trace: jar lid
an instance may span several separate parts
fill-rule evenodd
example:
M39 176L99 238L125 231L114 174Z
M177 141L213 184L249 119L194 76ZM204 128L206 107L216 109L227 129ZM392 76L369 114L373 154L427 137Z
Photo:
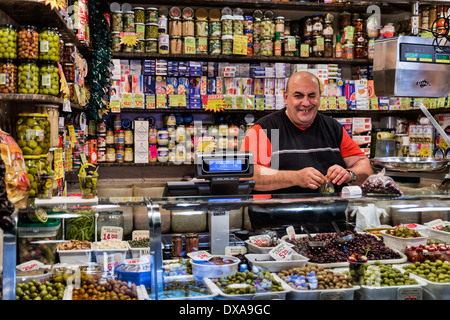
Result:
M113 31L110 33L115 34L119 34L122 32L118 31Z
M119 133L124 133L124 130L117 130L114 132Z
M145 26L158 26L158 24L156 23L149 23L145 24Z
M263 18L263 14L261 10L257 9L259 10L255 10L253 13L253 17L256 19L261 19Z
M233 10L233 15L243 15L244 13L242 9L238 7Z
M147 38L149 39L145 39L145 41L156 41L159 39L153 38Z
M166 7L160 7L158 10L159 15L162 16L167 16L169 13L169 9Z
M212 21L219 21L221 16L221 15L220 11L216 8L214 8L209 11L209 19Z
M283 16L279 16L274 19L280 19L284 20L286 18Z
M134 6L133 11L136 10L144 10L144 8L142 7L135 7Z
M123 213L123 211L99 211L99 213L98 211L99 215L109 215L107 214L122 215Z
M231 15L222 15L221 18L221 20L232 20L233 18L233 16Z
M135 23L135 25L145 25L145 23ZM149 24L150 24L150 23L149 22Z
M180 18L181 16L181 11L179 7L174 7L176 6L172 7L171 7L169 11L169 15L173 18Z
M115 14L122 14L122 11L120 10L113 10L112 13Z
M193 9L189 7L185 7L182 11L181 15L183 19L193 19L194 17L194 11Z
M158 8L154 7L149 7L147 8L146 9L146 10L153 11L158 11Z
M232 15L233 13L232 9L228 7L223 7L221 11L222 15Z
M207 20L208 16L208 10L204 8L199 8L195 11L195 15L197 19L202 20Z
M274 14L273 13L272 11L269 10L265 11L264 16L264 17L269 19L273 19Z

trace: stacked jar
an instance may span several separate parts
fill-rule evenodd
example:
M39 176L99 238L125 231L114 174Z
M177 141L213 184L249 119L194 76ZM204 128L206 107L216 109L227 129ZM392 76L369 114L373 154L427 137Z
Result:
M353 59L355 55L355 49L353 41L354 31L354 27L352 24L352 17L351 13L344 11L339 14L339 18L340 38L343 49L343 58L349 59Z
M130 10L131 11L124 11L123 14L123 34L124 36L128 34L130 35L134 33L135 33L134 11ZM134 52L134 47L133 45L129 45L123 44L122 47L122 52L125 52L130 53Z
M122 50L121 38L123 30L123 16L122 11L113 11L111 15L111 32L112 48L112 52L121 52Z
M367 48L368 40L364 19L358 17L354 20L353 24L354 30L354 36L353 41L355 48L354 53L354 57L358 59L366 59L368 56Z
M196 53L196 31L195 33L196 24L194 18L194 11L191 7L187 7L182 10L181 18L182 32L181 53ZM174 51L172 51L172 45L171 48L171 53L178 53L179 46L180 44L178 42L174 44Z
M144 21L146 26L145 30L144 53L158 53L158 39L159 33L167 33L167 18L165 18L166 22L161 24L161 27L159 24L159 19L158 9L154 7L150 7L145 9L145 19ZM154 27L150 27L155 25L156 23L156 32L154 32ZM161 17L161 21L163 21L165 17ZM149 32L147 34L147 28ZM147 24L149 27L148 29Z
M253 19L253 55L260 55L261 43L261 26L263 15L262 11L258 9L254 11L252 15Z
M212 9L209 11L208 40L208 53L211 55L220 55L222 52L222 44L221 40L222 34L221 13L218 9Z
M372 16L368 18L366 23L368 40L367 47L367 58L372 59L374 58L374 53L375 41L379 36L379 31L380 27L376 18L377 17L372 17Z
M274 55L274 45L273 41L275 36L275 24L273 20L273 13L270 11L266 11L261 21L260 45L259 55L264 56L270 56Z
M11 25L2 25L0 28L0 47L4 49L0 53L0 93L16 93L18 89L17 88L17 64L14 59L17 59L17 29Z
M221 23L222 45L222 54L225 55L229 55L233 54L233 18L232 14L233 14L232 10L228 7L224 7L221 12Z
M244 16L244 33L247 37L247 55L249 56L253 55L253 42L254 32L253 17L249 15L245 15L247 16Z
M208 54L208 11L204 8L198 8L195 12L195 20L196 54Z
M113 119L114 139L115 155L116 157L115 162L119 163L123 163L124 161L125 145L125 132L122 127L122 123L121 114L116 114L118 115L114 115Z
M177 7L172 7L169 11L168 34L159 34L159 53L169 53L169 49L171 53L182 53L183 47L183 42L182 37L183 35L182 28L181 9Z
M27 25L20 27L18 32L17 55L19 60L18 73L18 93L39 94L39 69L37 63L39 56L39 34L35 26Z
M39 33L38 40L39 38L39 59L40 63L39 68L39 93L42 94L58 95L60 91L60 85L59 70L57 64L60 59L60 38L56 28L44 28Z

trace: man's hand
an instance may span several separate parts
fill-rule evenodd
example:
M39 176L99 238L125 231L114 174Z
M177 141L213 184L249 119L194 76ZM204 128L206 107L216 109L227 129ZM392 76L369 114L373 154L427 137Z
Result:
M312 167L307 167L296 172L296 179L299 186L303 188L317 189L323 184L328 181L326 177L320 172L314 168Z
M347 183L351 181L351 177L350 173L346 169L341 166L337 165L333 165L328 169L327 173L327 177L332 184L336 185L340 185L344 183Z

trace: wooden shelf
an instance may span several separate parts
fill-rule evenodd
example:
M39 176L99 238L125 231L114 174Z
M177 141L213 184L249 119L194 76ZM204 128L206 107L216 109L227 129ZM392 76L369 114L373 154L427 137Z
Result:
M60 97L50 95L38 94L30 94L8 93L0 93L0 102L13 103L21 103L44 104L51 104L62 105L64 100ZM77 104L71 102L71 109L83 110L85 108Z
M356 59L334 58L328 58L310 57L306 58L282 56L261 56L227 55L188 54L181 54L137 53L113 53L113 58L120 59L155 59L178 60L191 60L212 61L249 63L266 62L276 62L299 63L322 64L360 65L368 65L373 63L373 59Z

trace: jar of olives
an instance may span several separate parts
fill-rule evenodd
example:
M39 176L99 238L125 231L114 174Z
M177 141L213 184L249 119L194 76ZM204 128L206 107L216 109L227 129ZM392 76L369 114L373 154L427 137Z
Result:
M22 150L24 155L39 155L48 153L50 144L50 124L48 120L48 115L36 113L18 113L18 119L16 123L16 129L17 143Z
M274 47L273 42L271 38L267 39L265 39L261 40L261 46L259 55L262 56L272 56L274 52Z
M55 62L50 62L42 64L39 69L40 78L39 89L39 93L41 94L58 95L60 90L60 80L58 68Z
M121 39L121 35L120 37L121 32L117 31L112 31L114 32L111 32L112 45L112 49L111 47L112 52L121 52L122 48Z
M123 15L123 31L126 32L133 32L135 31L135 27L134 12L132 11L125 11Z
M133 7L134 17L134 22L137 23L145 23L145 11L143 7L135 7L134 9Z
M31 189L30 187L29 197L32 198L36 197L37 193L37 184L36 177L39 170L39 165L40 155L25 155L23 156L26 168L27 174L30 184Z
M207 37L208 35L208 21L205 19L197 19L196 21L195 28L196 36L199 37Z
M50 61L59 61L59 36L57 32L57 29L53 28L44 28L39 34L39 60Z
M123 16L122 11L113 11L112 14L112 20L111 27L111 31L116 32L123 32Z
M39 34L37 31L35 26L28 25L24 26L19 27L17 48L18 52L18 59L25 60L37 60L39 53Z
M272 38L272 23L271 19L267 18L264 18L261 22L261 34L260 32L261 39L267 39Z
M26 60L21 63L18 68L18 93L34 94L38 94L39 90L39 69L37 65L34 61L30 60Z
M229 55L233 54L233 39L234 39L232 35L223 35L222 38L222 54L225 55Z
M145 10L145 23L158 23L158 9L154 7L150 7Z
M158 41L155 37L155 39L151 38L152 39L145 39L145 52L148 53L157 53L158 51Z
M17 30L11 25L2 25L0 28L0 48L3 48L3 50L0 50L0 59L17 59Z
M221 20L222 31L222 35L233 35L233 16L231 15L222 15Z
M4 61L0 61L0 93L17 93L18 88L17 85L18 80L17 75L18 70L17 66L13 61L8 59Z
M146 24L145 29L145 36L147 39L150 38L158 38L159 34L158 28L158 24L152 23L148 24Z
M237 16L233 16L233 35L243 35L244 33L244 23L243 21L244 19L242 15L235 15Z

